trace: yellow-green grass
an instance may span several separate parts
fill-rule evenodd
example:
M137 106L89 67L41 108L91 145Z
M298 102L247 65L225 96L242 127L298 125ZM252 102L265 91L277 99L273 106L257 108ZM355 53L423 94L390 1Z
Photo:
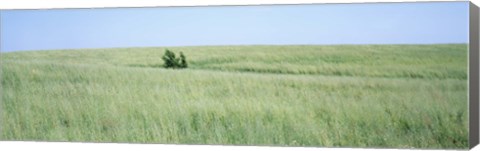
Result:
M156 143L260 145L290 146L420 148L468 148L467 77L467 44L448 44L442 45L342 45L320 46L229 46L170 47L175 52L182 51L187 57L189 68L179 70L163 69L161 57L165 48L136 48L34 51L2 53L2 140L27 140Z

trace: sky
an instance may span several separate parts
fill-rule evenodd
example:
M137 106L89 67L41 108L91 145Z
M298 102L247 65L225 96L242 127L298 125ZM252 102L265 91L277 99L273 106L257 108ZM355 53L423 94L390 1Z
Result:
M28 50L42 50L98 48L139 47L216 45L275 45L308 44L316 45L329 44L416 44L451 43L468 43L468 2L425 2L421 3L391 3L345 4L283 5L186 7L125 8L67 9L33 10L0 10L0 52L6 52Z

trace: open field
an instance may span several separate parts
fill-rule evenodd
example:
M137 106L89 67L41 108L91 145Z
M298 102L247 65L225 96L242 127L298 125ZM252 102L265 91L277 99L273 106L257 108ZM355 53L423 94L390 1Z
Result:
M164 48L135 48L37 51L2 53L2 140L37 140L60 141L160 143L253 145L345 147L456 148L468 148L467 73L467 44L446 44L441 45L343 45L321 46L227 46L171 47L174 52L182 51L187 57L189 68L180 70L165 69L161 67Z

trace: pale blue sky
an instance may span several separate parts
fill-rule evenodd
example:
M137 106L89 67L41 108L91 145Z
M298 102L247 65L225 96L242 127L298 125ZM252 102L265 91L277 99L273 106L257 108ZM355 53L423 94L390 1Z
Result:
M0 15L0 33L1 51L65 49L94 48L172 46L216 45L273 44L277 45L296 44L419 44L442 43L468 43L468 2L429 2L427 3L391 3L288 5L238 6L183 7L133 8L34 10L1 10Z

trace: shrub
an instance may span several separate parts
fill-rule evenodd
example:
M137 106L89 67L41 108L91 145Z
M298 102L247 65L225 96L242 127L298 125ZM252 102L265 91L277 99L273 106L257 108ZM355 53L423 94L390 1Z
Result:
M187 68L188 66L186 59L186 58L182 52L180 52L180 68Z
M163 62L164 60L164 65L162 65L166 68L187 68L188 66L185 55L181 52L180 53L180 58L176 58L175 53L167 49L166 50L164 56L162 58Z
M178 66L178 62L176 60L175 54L167 49L166 50L164 56L163 55L162 59L164 62L164 67L167 68L176 68Z

